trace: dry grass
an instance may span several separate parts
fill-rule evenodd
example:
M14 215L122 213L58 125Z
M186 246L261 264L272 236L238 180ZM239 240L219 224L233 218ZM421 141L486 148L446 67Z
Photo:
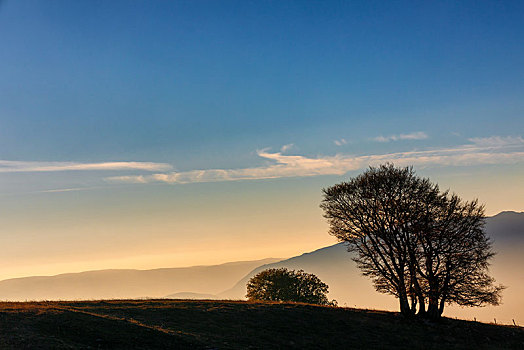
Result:
M402 349L410 348L429 349L485 349L496 348L519 349L524 348L524 330L518 327L498 326L468 321L445 319L438 323L423 322L418 320L407 320L395 313L372 310L324 307L305 304L283 303L254 303L238 301L154 300L108 300L106 301L0 303L0 348L5 349L229 349Z

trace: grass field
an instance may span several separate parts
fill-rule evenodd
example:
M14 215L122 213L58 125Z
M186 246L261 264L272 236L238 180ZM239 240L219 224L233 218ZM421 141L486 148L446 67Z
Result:
M395 313L357 309L324 307L304 304L281 303L255 303L227 301L147 300L108 300L110 301L0 303L0 349L294 349L476 349L524 349L524 329L519 327L500 326L460 320L444 319L438 323L407 320Z

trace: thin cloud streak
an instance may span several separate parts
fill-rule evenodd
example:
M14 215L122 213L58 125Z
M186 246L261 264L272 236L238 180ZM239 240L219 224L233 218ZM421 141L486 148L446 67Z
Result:
M508 136L504 137L500 136L490 136L492 137L478 138L471 138L467 140L479 146L499 147L510 146L524 145L524 138L520 136Z
M75 187L77 188L72 188L54 189L38 191L32 192L35 193L56 193L67 192L84 191L101 188L99 187Z
M343 138L342 138L338 140L334 140L335 145L340 146L346 145L347 143L347 141Z
M295 155L283 155L282 152L270 153L265 150L257 151L258 156L274 162L268 166L236 169L219 169L197 170L182 172L160 173L149 175L127 176L120 176L105 178L110 182L140 183L163 182L173 184L268 179L292 177L303 177L325 175L342 175L348 172L387 162L391 162L399 166L415 165L420 166L436 165L447 166L464 166L488 164L506 164L524 161L524 150L512 150L513 147L523 145L512 143L501 145L486 146L482 147L474 144L445 149L403 152L361 156L339 155L313 158Z
M87 191L105 188L107 188L107 185L105 186L80 187L70 188L63 188L43 190L23 192L7 193L0 193L0 197L5 197L20 196L38 194L47 194L62 193L82 191Z
M23 172L47 172L68 171L119 170L133 170L156 171L166 171L172 169L172 165L164 163L142 162L111 162L89 163L67 162L47 162L25 161L18 161L0 160L0 173Z
M428 135L424 132L418 131L420 132L416 132L405 134L394 135L386 136L380 136L373 138L374 141L381 142L386 142L404 140L418 140L427 139Z

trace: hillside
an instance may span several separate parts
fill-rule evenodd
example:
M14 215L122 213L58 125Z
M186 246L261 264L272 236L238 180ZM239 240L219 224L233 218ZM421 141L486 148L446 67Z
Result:
M130 298L155 297L163 297L168 294L180 292L205 293L217 293L232 285L251 270L262 264L278 261L280 259L266 259L262 260L237 262L209 266L199 266L180 268L166 268L147 270L105 270L63 274L54 276L44 276L17 278L0 281L0 300L22 301L29 300L68 300L91 299Z
M524 345L524 328L500 326L444 318L440 323L421 322L414 320L407 320L395 313L379 311L327 307L289 303L279 304L215 301L133 300L116 300L112 301L20 303L0 303L0 349L93 349L320 349L489 349L521 349Z

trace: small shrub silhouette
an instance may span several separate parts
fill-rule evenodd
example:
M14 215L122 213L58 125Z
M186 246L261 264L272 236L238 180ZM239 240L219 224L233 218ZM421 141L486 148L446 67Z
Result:
M336 301L329 301L327 297L328 289L328 285L322 282L318 277L313 274L307 273L302 270L295 271L284 268L273 268L262 271L250 279L247 285L247 293L246 297L251 301L282 301L299 302L323 305L336 305Z

